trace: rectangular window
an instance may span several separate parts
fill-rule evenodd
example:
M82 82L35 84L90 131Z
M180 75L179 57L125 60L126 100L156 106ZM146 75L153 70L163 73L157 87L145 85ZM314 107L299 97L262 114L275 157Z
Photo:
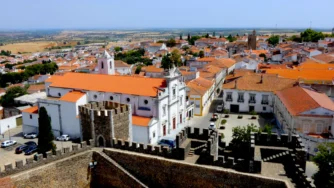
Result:
M226 101L233 101L232 96L232 92L227 92L226 96L227 94L226 98Z
M155 130L153 133L153 138L155 138Z
M249 103L256 103L255 98L255 94L249 94L250 99L249 97Z
M316 133L318 133L318 134L323 132L323 124L319 124L318 122L316 129Z
M164 117L166 114L166 105L165 105L161 108L163 109L163 113L162 113Z
M264 105L263 107L263 111L266 111L266 107Z
M269 95L262 95L262 104L269 104Z
M30 119L32 119L32 115L30 115Z
M180 123L182 123L182 112L180 115Z
M244 102L244 93L238 93L238 101L236 102Z
M176 96L176 90L174 86L172 90L173 90L173 98L177 97Z
M180 105L182 105L182 100L183 102L182 98L183 100L183 96L181 96L180 99Z

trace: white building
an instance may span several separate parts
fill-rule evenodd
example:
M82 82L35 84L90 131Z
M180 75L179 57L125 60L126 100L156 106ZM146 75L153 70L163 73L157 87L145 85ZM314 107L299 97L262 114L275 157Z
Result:
M278 123L285 133L292 133L297 134L301 137L304 144L309 153L313 155L317 152L317 148L319 143L328 142L334 142L333 137L329 137L330 139L323 137L323 135L334 135L334 117L333 119L334 111L334 104L332 100L328 98L326 94L313 91L305 88L299 87L294 87L292 88L288 88L281 91L276 92L275 98L274 111Z
M246 75L234 81L227 83L223 85L224 97L224 108L236 113L243 112L249 112L254 111L258 113L269 113L273 112L272 105L273 107L273 92L276 91L293 86L296 82L296 80L277 77L276 75L267 75L254 74L250 75Z
M74 138L80 137L81 133L79 122L78 106L86 104L92 101L112 101L131 105L132 119L133 141L154 144L158 141L158 139L169 134L174 134L184 127L186 120L186 86L180 73L174 68L165 74L165 78L152 78L112 75L76 73L67 73L62 76L53 76L46 81L45 86L48 97L47 99L39 99L37 107L33 107L23 112L23 132L25 133L38 131L38 109L42 106L46 108L51 119L52 128L56 136L63 134L67 134ZM104 66L100 73L109 73L115 71L107 69L114 69L111 59L108 54L104 54L105 59L99 59L99 66Z

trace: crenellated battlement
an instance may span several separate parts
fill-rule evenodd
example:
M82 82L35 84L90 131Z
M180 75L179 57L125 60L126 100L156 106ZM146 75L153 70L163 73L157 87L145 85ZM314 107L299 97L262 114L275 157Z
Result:
M57 160L63 159L70 156L86 151L91 149L93 145L93 140L90 140L87 145L87 142L82 142L79 144L72 145L72 147L65 147L61 149L57 149L54 153L51 151L47 152L45 157L44 158L42 154L37 154L36 157L32 156L27 158L24 160L18 160L13 164L11 163L5 164L4 169L0 169L0 178L17 173L31 169L40 166L50 163Z
M129 107L128 105L115 102L108 101L105 101L101 102L93 102L85 104L86 105L79 106L79 114L84 114L90 116L92 115L90 114L94 114L95 117L102 116L109 116L121 114L125 113L129 113L130 108Z

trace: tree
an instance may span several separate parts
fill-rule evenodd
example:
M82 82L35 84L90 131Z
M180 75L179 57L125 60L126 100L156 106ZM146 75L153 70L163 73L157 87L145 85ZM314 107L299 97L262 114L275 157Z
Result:
M226 38L230 41L228 42L233 42L237 40L237 38L232 36L231 34Z
M264 62L267 62L267 59L266 54L262 53L258 56L261 57L263 57L264 58Z
M204 57L204 51L201 50L199 53L199 57L202 58Z
M219 38L222 38L222 35L220 35Z
M180 38L178 39L183 40L182 35L183 34L180 34Z
M268 39L268 43L274 46L276 46L279 42L279 38L281 38L277 35L273 35Z
M118 46L117 46L115 47L114 48L115 52L119 52L123 50L123 48Z
M306 29L305 31L300 34L302 42L318 42L320 40L324 39L324 34L321 32L317 32L314 30L310 29Z
M25 94L27 94L26 89L19 86L14 86L16 87L12 87L7 90L5 95L1 97L0 102L3 107L10 107L14 106L14 99L21 96Z
M205 38L209 38L209 34L208 32L205 36Z
M135 71L135 74L139 74L141 71L142 66L138 66Z
M200 36L192 36L189 41L188 41L190 45L194 45L196 40L200 39L202 37Z
M171 54L166 54L168 55L163 56L161 63L161 68L168 69L172 68L174 66L172 65L177 66L182 66L182 64L181 55L177 49L176 49L174 50L173 50Z
M333 187L334 187L334 167L333 169L334 161L334 143L328 143L326 144L320 144L318 147L318 151L316 155L313 159L313 160L317 165L319 169L319 171L313 176L316 187L326 188Z
M239 36L238 32L236 36L239 37Z
M186 50L190 49L188 45L184 45L183 47L182 45L182 48L184 51L188 51Z
M51 123L51 119L48 114L45 108L46 107L40 107L39 110L39 116L38 121L39 127L38 146L39 153L45 154L47 151L54 150L55 148L55 144L53 143L54 137L52 130Z
M169 47L174 47L176 44L176 42L174 38L170 38L172 39L167 40L166 44L168 48Z
M250 142L251 138L251 132L257 132L258 130L255 125L251 124L252 125L247 125L247 127L243 126L244 127L237 126L239 127L234 127L232 130L233 134L232 135L232 142L235 144L246 143Z
M190 41L191 37L190 38L190 33L188 33L188 35L187 40Z

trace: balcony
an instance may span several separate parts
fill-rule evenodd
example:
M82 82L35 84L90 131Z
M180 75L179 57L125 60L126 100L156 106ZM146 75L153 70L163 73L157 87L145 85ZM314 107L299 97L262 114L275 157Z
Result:
M256 102L256 100L249 100L249 104L255 104Z
M240 103L244 103L244 99L238 99L237 102Z
M261 101L261 104L266 105L270 104L269 103L269 101L263 101L265 100Z
M234 100L231 98L226 98L227 103L228 102L232 102Z

